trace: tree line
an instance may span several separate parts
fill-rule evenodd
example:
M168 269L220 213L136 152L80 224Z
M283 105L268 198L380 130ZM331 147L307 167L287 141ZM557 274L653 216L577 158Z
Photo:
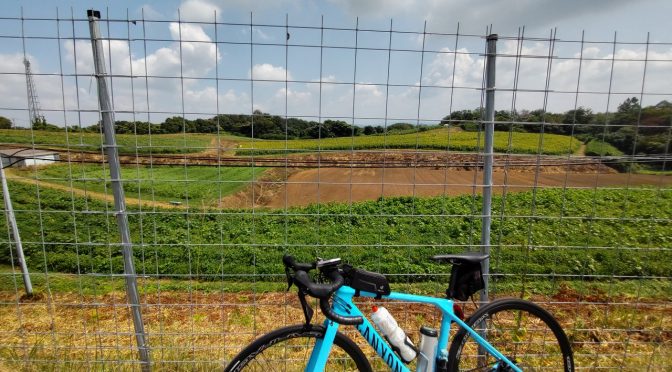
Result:
M297 118L287 118L255 110L252 115L240 114L221 114L211 118L190 120L177 116L168 118L158 125L146 122L116 121L115 126L116 132L122 134L141 134L200 133L216 133L220 132L247 137L282 140L287 139L305 139L328 138L370 135L411 130L415 128L414 124L404 123L397 123L387 127L370 125L362 127L349 124L342 120L325 120L321 123ZM99 125L97 124L86 129L94 131L99 131Z
M642 107L637 97L631 97L622 102L614 113L594 113L590 108L580 107L561 113L552 113L541 110L523 110L519 111L499 110L495 112L495 129L500 131L539 132L572 135L584 142L599 141L613 146L625 154L664 154L670 152L670 138L672 134L672 103L664 100L653 106ZM454 125L468 131L480 130L482 111L478 109L456 111L444 117L441 122L445 125Z
M235 135L265 139L305 139L328 138L383 134L388 133L399 133L436 128L437 126L420 125L419 130L415 124L407 123L396 123L385 127L381 125L369 125L361 127L349 124L342 120L325 120L321 123L297 118L288 118L255 110L252 115L242 114L222 114L209 118L187 119L180 116L167 117L162 123L152 123L144 121L131 121L121 120L115 121L115 131L119 134L137 134L142 135L151 134L202 133L215 133L222 132ZM32 123L32 129L57 131L65 129L56 125L50 124L43 120ZM100 122L84 128L68 127L69 131L100 132ZM12 122L7 118L0 116L0 129L12 129Z
M580 107L561 113L552 113L540 109L515 111L499 110L495 112L495 130L504 131L539 132L572 135L584 142L597 141L611 145L626 154L661 154L669 152L669 141L672 128L672 103L664 100L653 106L642 107L637 97L631 97L622 102L614 113L594 113L590 108ZM381 125L356 126L341 120L325 120L321 123L299 118L287 118L255 110L252 115L240 114L223 114L208 118L188 119L177 116L167 118L161 124L141 121L116 121L115 128L118 134L141 134L200 133L214 133L223 132L241 136L265 139L295 139L326 138L397 133L407 133L432 129L441 126L456 126L468 131L480 130L482 109L456 111L442 118L439 125L396 123L385 127ZM32 124L34 130L63 130L63 128L41 120ZM98 132L101 124L95 124L85 128L70 127L69 130ZM0 116L0 129L12 128L12 121Z

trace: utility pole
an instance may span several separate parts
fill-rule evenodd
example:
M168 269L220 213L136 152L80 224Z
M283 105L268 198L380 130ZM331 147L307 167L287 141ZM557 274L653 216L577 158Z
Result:
M29 114L32 127L37 123L42 123L45 121L44 116L40 113L39 102L36 87L34 82L30 63L27 58L24 58L25 73L26 77L27 93Z

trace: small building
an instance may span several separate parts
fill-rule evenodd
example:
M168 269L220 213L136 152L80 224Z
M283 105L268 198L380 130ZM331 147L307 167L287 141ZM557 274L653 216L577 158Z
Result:
M0 150L0 156L2 167L12 166L15 167L20 167L44 165L52 164L59 160L59 153L54 151L34 149L24 148L5 148Z

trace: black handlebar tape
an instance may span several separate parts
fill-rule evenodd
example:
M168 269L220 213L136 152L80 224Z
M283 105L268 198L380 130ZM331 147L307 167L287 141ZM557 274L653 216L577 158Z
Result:
M305 288L309 295L320 299L320 307L324 315L329 319L339 324L346 325L358 325L363 323L363 318L360 316L343 316L335 313L330 305L329 300L332 294L344 284L344 279L338 270L332 270L326 273L331 281L329 284L314 283L306 271L316 268L314 264L298 263L291 255L283 255L283 262L286 266L295 270L293 277L295 281L300 287Z
M359 325L363 323L363 318L360 316L343 316L335 313L331 307L328 298L320 298L320 308L325 316L329 319L339 324L344 325Z
M318 298L328 298L332 293L343 285L343 279L339 274L339 278L335 278L334 282L327 284L319 284L312 281L308 274L304 271L296 271L294 275L294 279L303 287L307 289L307 293L312 296Z
M283 257L283 261L284 265L293 269L297 271L309 271L315 268L315 264L309 263L301 263L297 262L293 256L289 255L284 255Z

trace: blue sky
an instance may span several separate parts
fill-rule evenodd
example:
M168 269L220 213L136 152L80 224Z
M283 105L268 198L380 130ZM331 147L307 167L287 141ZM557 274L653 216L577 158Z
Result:
M526 37L548 38L551 29L557 27L557 39L579 41L584 30L586 43L568 42L555 43L550 75L545 58L521 58L515 103L510 89L514 87L516 58L501 56L497 68L497 108L536 109L546 105L549 111L562 111L581 105L597 111L613 110L626 97L644 92L643 104L653 104L672 97L672 43L668 22L672 7L669 1L419 1L415 0L371 1L335 0L322 2L302 0L255 1L173 0L137 2L131 1L98 2L93 6L103 12L103 18L145 20L134 24L119 22L101 23L102 32L114 40L106 46L113 76L112 84L117 119L161 121L167 116L208 117L218 113L250 113L253 108L280 115L299 116L313 121L337 117L357 124L405 122L432 122L454 110L480 106L483 40L479 37L491 23L496 34L515 37L523 25ZM25 52L32 64L43 113L51 123L87 126L95 122L97 104L87 22L69 20L72 15L83 19L91 1L5 1L2 17L23 17L48 20L0 19L0 59L0 114L25 127L28 121L22 60ZM532 56L547 56L550 45L547 41L526 40L521 53ZM512 40L499 40L499 53L517 55L518 44ZM459 24L461 36L422 34L426 21L427 33L455 33ZM328 29L390 30L391 20L395 33ZM285 48L285 28L285 22L289 22L290 46ZM617 30L617 41L634 44L610 44ZM652 43L646 53L647 31ZM547 79L552 93L544 94ZM255 46L250 52L250 32ZM579 64L578 55L588 59ZM255 27L249 27L251 13Z

